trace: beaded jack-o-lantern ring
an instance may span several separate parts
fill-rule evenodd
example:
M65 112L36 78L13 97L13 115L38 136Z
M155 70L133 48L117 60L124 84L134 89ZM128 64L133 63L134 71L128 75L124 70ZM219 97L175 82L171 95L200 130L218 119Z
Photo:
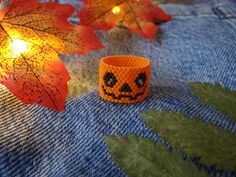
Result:
M146 58L134 56L107 56L109 57L102 58L100 62L99 87L100 96L104 99L112 102L127 103L133 103L138 102L143 100L147 97L149 88L150 80L150 61Z

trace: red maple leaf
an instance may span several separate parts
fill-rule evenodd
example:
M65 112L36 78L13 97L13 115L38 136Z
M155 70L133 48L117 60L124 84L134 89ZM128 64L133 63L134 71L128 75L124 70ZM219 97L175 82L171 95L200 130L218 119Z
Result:
M148 39L152 39L158 30L158 26L153 22L158 21L167 21L171 20L171 16L166 14L161 8L155 6L148 0L81 0L84 4L84 6L77 15L80 19L80 23L83 25L89 26L95 29L100 30L108 30L119 24L126 26L130 31L140 34Z
M63 111L65 106L65 101L68 94L68 89L67 82L71 79L65 67L59 58L58 54L83 54L91 50L95 50L103 47L91 29L87 27L75 26L69 23L68 19L74 12L74 8L69 5L60 5L56 3L38 3L37 0L10 0L10 4L7 8L0 10L0 83L4 84L14 95L24 103L27 104L37 103L53 109L57 111Z

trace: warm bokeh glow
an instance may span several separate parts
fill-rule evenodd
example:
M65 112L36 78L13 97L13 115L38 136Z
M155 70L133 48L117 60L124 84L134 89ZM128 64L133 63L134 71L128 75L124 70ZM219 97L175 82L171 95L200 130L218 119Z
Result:
M112 10L113 14L119 14L121 12L121 8L119 6L115 6Z
M19 39L14 39L14 37L10 43L10 48L12 49L12 53L14 57L18 57L22 54L28 51L29 49L29 43Z

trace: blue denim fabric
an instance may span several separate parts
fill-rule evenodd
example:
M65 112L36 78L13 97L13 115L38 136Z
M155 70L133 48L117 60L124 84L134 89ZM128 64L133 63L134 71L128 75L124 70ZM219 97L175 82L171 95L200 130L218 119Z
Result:
M151 88L149 96L144 102L132 105L110 103L101 99L97 91L93 91L76 98L68 99L65 113L57 113L37 105L25 106L16 101L7 91L1 92L0 99L0 177L13 177L17 176L28 177L46 176L53 177L114 177L121 177L125 175L112 159L104 142L104 135L126 135L131 133L150 138L155 142L162 139L158 135L153 133L145 124L141 117L141 113L152 109L178 111L184 112L191 117L198 116L206 122L210 122L222 129L226 129L236 134L236 124L225 115L204 104L195 96L191 92L187 85L190 82L200 82L219 83L226 88L236 91L236 4L232 1L205 1L191 5L175 5L171 4L162 6L167 12L173 15L173 21L161 25L161 31L153 41L147 41L141 37L128 33L116 35L109 32L98 33L106 47L100 51L93 52L84 56L62 56L66 66L71 59L76 63L96 58L97 60L103 56L110 55L131 54L144 56L150 58L152 62ZM236 174L223 171L217 171L213 166L206 169L214 176L236 176Z

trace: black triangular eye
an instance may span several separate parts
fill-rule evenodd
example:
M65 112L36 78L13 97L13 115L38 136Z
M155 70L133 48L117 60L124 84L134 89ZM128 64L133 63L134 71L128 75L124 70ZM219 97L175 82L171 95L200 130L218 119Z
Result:
M109 87L113 87L117 82L117 80L114 74L110 72L106 72L106 73L103 78L106 86Z
M145 84L147 79L146 76L146 74L144 73L140 73L142 74L139 74L137 78L136 77L135 82L138 87L138 88L142 88Z

